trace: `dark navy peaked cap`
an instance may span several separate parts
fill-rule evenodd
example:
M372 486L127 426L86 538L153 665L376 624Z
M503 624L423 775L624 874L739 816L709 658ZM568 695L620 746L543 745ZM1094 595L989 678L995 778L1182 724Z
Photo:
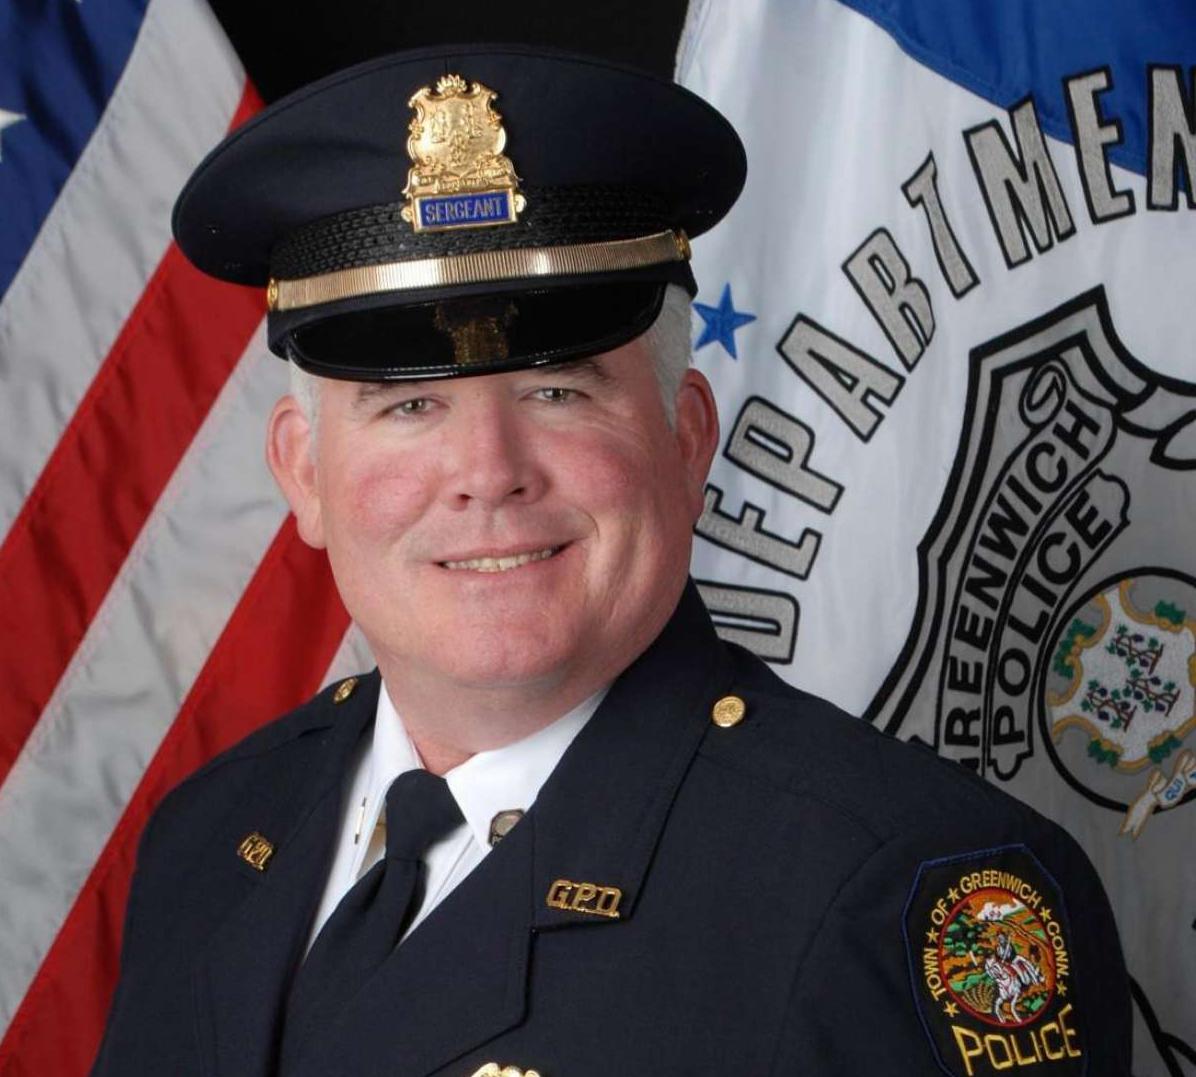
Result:
M725 119L703 100L665 79L596 59L506 45L439 48L394 54L338 73L280 100L229 136L199 165L174 206L173 232L193 264L217 278L268 289L270 349L325 377L373 380L462 376L554 363L607 351L641 334L656 317L669 282L696 291L689 265L689 238L707 231L727 212L744 184L746 165L741 142Z

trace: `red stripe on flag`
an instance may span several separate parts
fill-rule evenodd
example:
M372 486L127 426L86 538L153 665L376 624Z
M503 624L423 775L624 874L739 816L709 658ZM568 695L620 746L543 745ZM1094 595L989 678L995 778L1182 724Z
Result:
M147 819L167 791L204 762L272 718L298 705L316 690L348 628L349 618L340 602L324 555L303 545L289 516L258 568L84 886L13 1019L0 1048L0 1074L4 1077L84 1077L95 1059L117 976L124 912L138 839Z
M157 500L265 313L261 292L214 281L195 270L171 244L65 430L0 549L0 684L4 684L4 706L0 710L0 784L8 773ZM255 90L248 83L231 124L236 126L262 107Z

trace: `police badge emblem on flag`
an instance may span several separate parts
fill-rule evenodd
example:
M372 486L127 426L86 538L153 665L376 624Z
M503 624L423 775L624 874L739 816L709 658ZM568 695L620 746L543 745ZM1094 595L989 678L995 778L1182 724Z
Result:
M869 711L877 725L922 736L944 755L1019 792L1023 775L1046 760L1071 789L1120 816L1120 834L1138 837L1153 814L1196 800L1196 755L1185 741L1196 728L1196 572L1189 539L1174 515L1195 500L1196 400L1190 386L1156 375L1127 352L1116 336L1103 290L1098 288L973 352L968 408L958 457L938 515L919 551L927 582L905 651ZM934 729L910 729L906 715L934 714Z
M942 1068L954 1077L974 1077L1041 1064L1051 1076L1083 1073L1084 1055L1077 1013L1068 992L1072 972L1065 909L1057 887L1029 850L1018 845L922 864L905 913L905 930L916 1003Z

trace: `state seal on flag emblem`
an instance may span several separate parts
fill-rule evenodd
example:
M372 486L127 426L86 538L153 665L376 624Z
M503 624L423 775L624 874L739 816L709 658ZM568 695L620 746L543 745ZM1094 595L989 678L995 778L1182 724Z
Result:
M1137 837L1153 810L1173 807L1196 791L1196 756L1183 744L1196 725L1196 583L1181 573L1158 574L1147 570L1118 578L1081 599L1061 620L1049 667L1046 671L1044 725L1050 730L1049 748L1058 766L1095 797L1120 810L1118 775L1142 773L1172 761L1173 777L1167 781L1162 770L1153 770L1141 796L1129 807L1123 830ZM1078 760L1074 746L1082 743L1085 755Z
M1196 505L1196 387L1155 374L1128 352L1116 337L1103 290L1098 288L972 352L967 409L958 452L941 505L918 551L922 580L919 607L901 655L870 708L869 718L891 731L917 738L980 774L1014 785L1030 760L1047 759L1065 782L1092 802L1119 813L1122 833L1138 836L1153 813L1196 800L1196 756L1187 742L1196 724L1196 554L1177 520Z
M1084 1054L1076 1011L1068 993L1071 967L1066 917L1059 891L1030 851L1020 844L922 864L906 907L905 928L916 1001L942 1068L950 1074L971 1077L1033 1064L1055 1063L1047 1073L1081 1073Z

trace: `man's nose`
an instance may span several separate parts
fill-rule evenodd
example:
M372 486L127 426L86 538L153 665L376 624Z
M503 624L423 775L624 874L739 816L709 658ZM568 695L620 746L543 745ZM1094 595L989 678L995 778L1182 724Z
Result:
M447 481L444 492L455 508L463 508L475 503L492 507L513 501L532 501L539 497L545 484L545 476L536 459L534 448L521 425L513 407L506 402L486 400L461 409L454 422L446 452Z

